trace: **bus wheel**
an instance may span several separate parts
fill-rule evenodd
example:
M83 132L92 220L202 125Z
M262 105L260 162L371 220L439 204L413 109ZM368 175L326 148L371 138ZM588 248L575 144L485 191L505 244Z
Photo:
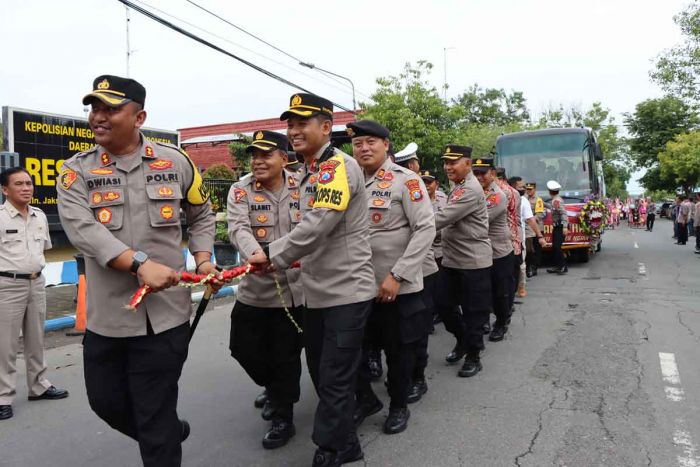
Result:
M589 250L586 248L582 248L577 250L576 254L576 258L577 262L582 263L587 263L589 260Z

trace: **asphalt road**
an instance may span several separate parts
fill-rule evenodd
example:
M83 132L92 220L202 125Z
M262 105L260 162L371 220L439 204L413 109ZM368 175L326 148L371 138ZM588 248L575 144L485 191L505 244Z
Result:
M448 366L442 359L454 344L441 326L430 342L429 391L422 401L411 406L412 417L407 432L389 437L380 432L386 410L368 419L360 430L367 466L700 466L700 373L697 365L700 360L700 255L694 255L692 245L677 246L672 243L670 222L659 221L653 233L625 228L604 234L603 251L586 264L571 265L568 276L540 275L528 284L529 295L518 308L506 341L488 344L483 359L484 371L472 379L456 378L457 366ZM268 426L251 403L259 390L227 352L230 303L218 305L206 314L197 332L180 382L180 414L192 423L192 435L184 445L184 466L309 466L314 448L309 438L316 398L306 372L302 378L302 399L296 408L297 435L286 448L265 452L259 443ZM71 397L61 401L28 402L21 374L14 419L0 422L0 466L140 466L136 443L109 428L90 411L85 397L80 344L70 343L47 351L51 381L71 390ZM376 392L388 400L380 382Z

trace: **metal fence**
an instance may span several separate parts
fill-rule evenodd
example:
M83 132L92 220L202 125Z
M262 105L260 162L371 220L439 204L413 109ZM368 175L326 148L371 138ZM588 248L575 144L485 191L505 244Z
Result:
M222 179L209 179L205 178L203 181L209 192L214 211L226 211L226 205L228 194L230 187L236 180Z

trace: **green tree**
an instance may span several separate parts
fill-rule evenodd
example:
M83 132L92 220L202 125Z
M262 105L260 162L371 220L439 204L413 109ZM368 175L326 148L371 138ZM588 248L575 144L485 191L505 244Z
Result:
M237 178L235 172L225 164L214 164L209 167L202 173L202 177L206 179L217 179L234 180Z
M452 101L464 112L461 118L462 122L468 124L506 126L516 124L525 124L529 122L530 116L525 97L522 92L518 91L507 92L503 89L487 88L482 88L475 84Z
M664 150L667 142L672 140L676 135L687 132L698 125L698 117L691 107L680 99L672 96L645 100L637 105L633 114L625 114L625 124L631 136L629 140L631 155L637 167L642 168L652 168L658 164L658 154Z
M395 151L399 150L412 141L418 145L422 164L426 167L438 167L440 162L440 153L443 146L449 143L457 143L460 114L458 109L445 103L436 87L431 85L426 78L434 67L429 62L420 61L413 65L407 62L402 73L397 76L382 77L376 80L378 86L372 97L372 102L364 102L360 104L363 111L361 118L372 119L386 126L390 131Z
M238 140L231 142L228 147L232 160L232 164L238 176L239 176L243 173L251 171L251 155L245 150L249 143L248 143L243 135L239 134L234 134L234 136L238 138Z
M655 69L651 71L650 77L666 91L682 99L696 104L700 103L700 53L700 3L696 0L674 17L674 21L679 27L683 36L683 41L675 47L664 51L656 58Z
M670 179L687 194L690 194L695 187L700 183L700 131L693 131L688 133L677 135L673 140L668 142L664 150L659 155L659 164L661 176L667 179Z

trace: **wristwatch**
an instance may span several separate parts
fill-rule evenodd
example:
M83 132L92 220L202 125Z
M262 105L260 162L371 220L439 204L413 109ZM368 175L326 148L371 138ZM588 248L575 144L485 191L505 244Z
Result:
M398 282L400 282L400 283L404 281L404 279L400 276L392 272L391 273L392 277Z
M140 266L149 259L148 255L141 251L136 251L133 256L131 268L130 268L132 273L136 274Z

